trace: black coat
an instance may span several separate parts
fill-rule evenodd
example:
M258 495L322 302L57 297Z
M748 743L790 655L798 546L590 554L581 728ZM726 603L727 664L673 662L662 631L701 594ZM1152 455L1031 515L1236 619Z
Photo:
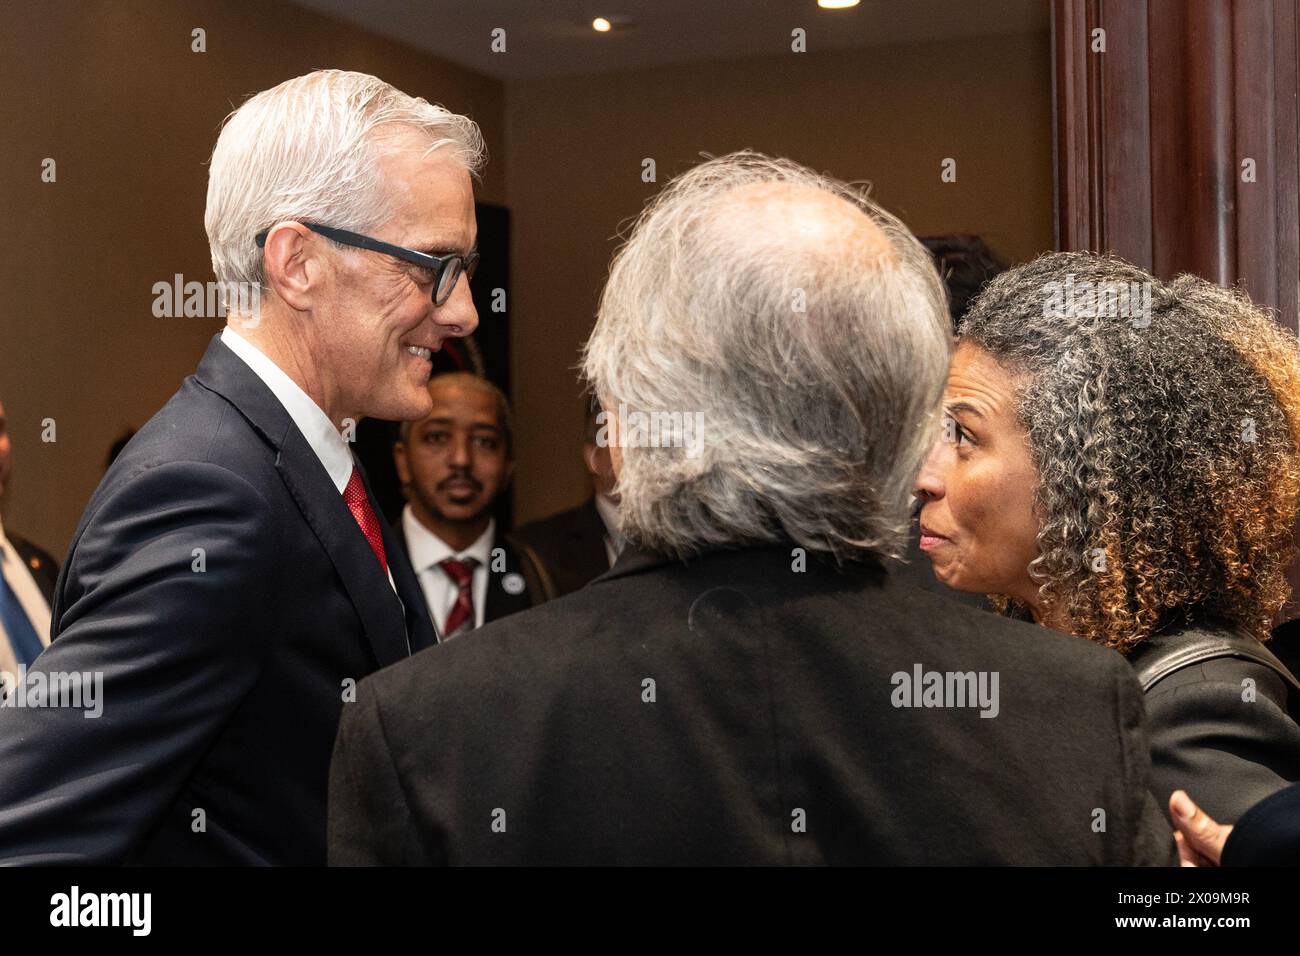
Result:
M537 555L542 569L551 582L556 597L576 591L610 569L605 544L606 529L595 503L592 497L579 506L524 525L514 533L516 538L524 543Z
M397 596L326 470L271 391L217 337L197 370L115 461L89 503L69 549L53 605L53 641L33 670L103 673L103 716L91 720L75 709L0 709L0 859L6 862L319 864L324 862L328 761L348 684L434 641L414 575L390 534L385 543Z
M485 627L472 640L447 642L366 679L344 714L330 772L330 863L335 864L1162 864L1176 861L1171 833L1149 790L1149 754L1139 687L1121 656L1093 644L947 602L871 565L851 565L842 572L815 558L797 572L788 547L711 552L687 564L628 550L608 573L578 592ZM976 707L898 707L900 689L919 664L925 671L998 672L998 714L986 719Z

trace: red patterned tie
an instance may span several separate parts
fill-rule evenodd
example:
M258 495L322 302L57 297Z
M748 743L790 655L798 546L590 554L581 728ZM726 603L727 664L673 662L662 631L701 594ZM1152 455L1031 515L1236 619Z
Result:
M344 500L361 529L385 572L388 568L382 535L378 518L370 504L359 470L355 466L343 494Z
M474 558L461 559L446 559L439 562L439 566L457 586L458 592L456 599L447 617L443 631L443 638L450 637L462 630L474 628L474 611L472 593L473 570L477 562Z

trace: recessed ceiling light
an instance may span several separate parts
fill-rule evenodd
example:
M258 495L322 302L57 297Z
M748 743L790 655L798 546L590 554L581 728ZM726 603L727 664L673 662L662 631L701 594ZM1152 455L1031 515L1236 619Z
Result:
M611 21L603 17L597 17L592 22L592 28L598 32L609 32L612 27Z
M844 9L854 7L858 5L861 0L818 0L819 7L826 9Z

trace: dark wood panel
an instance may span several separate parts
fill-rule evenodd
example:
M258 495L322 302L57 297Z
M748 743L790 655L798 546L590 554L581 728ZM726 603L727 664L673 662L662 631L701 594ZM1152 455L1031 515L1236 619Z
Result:
M1100 10L1107 35L1107 51L1094 59L1100 68L1100 106L1103 119L1102 138L1098 151L1103 160L1102 185L1103 230L1097 248L1108 250L1146 269L1152 267L1151 122L1148 64L1148 0L1104 0Z
M1188 271L1226 285L1241 284L1257 301L1276 310L1279 322L1296 330L1300 291L1300 206L1297 123L1300 118L1300 77L1297 72L1297 0L1053 0L1053 75L1056 116L1055 142L1057 233L1058 248L1112 251L1164 278ZM1106 52L1093 53L1090 46L1093 28L1106 30ZM1242 160L1255 159L1255 182L1242 182Z
M1267 303L1279 309L1279 321L1293 330L1298 328L1297 319L1300 312L1300 41L1296 2L1272 3L1274 18L1273 40L1274 112L1276 117L1275 146L1276 263L1278 268L1277 300Z
M1276 121L1275 112L1260 105L1274 102L1276 81L1273 11L1267 3L1237 3L1233 11L1232 40L1234 55L1234 92L1237 217L1235 236L1238 277L1247 291L1259 302L1276 302L1278 297L1278 208L1274 196L1278 181ZM1256 183L1244 182L1242 163L1254 160Z
M1093 205L1096 190L1090 183L1093 165L1091 151L1094 146L1089 130L1098 109L1096 99L1089 100L1088 47L1090 13L1094 19L1099 0L1059 0L1052 5L1053 92L1057 117L1054 150L1056 240L1058 248L1067 250L1095 248Z

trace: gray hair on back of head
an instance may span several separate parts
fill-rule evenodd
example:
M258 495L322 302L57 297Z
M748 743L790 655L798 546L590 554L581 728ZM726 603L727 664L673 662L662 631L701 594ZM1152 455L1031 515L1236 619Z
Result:
M675 180L644 210L614 260L584 356L584 373L606 410L698 416L704 437L694 456L682 447L623 447L619 481L621 532L637 545L681 557L713 548L787 542L847 560L900 553L915 477L933 440L937 409L952 349L945 290L927 251L906 228L859 189L786 160L744 151L704 162ZM808 220L776 222L771 230L728 228L737 188L769 186L824 203L835 198L848 204L828 233L816 229L814 202ZM884 245L856 241L855 213Z

